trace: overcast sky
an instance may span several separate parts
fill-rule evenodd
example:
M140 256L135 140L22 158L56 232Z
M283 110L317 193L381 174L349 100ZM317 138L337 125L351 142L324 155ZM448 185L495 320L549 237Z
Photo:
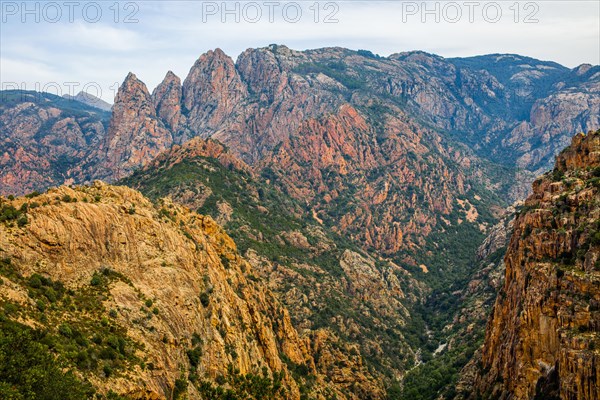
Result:
M115 88L131 70L152 90L170 69L183 79L196 59L205 51L219 47L235 59L245 48L265 46L272 43L283 44L298 50L334 46L369 50L383 55L412 50L422 50L448 57L460 57L492 53L514 53L558 62L571 68L584 63L600 64L600 1L455 1L426 2L390 1L283 1L229 2L173 1L83 1L29 2L0 0L0 80L3 89L12 88L15 83L29 90L44 88L55 93L52 82L60 83L63 94L67 92L66 82L77 82L80 90L86 83L91 94L100 86L102 98L112 103Z

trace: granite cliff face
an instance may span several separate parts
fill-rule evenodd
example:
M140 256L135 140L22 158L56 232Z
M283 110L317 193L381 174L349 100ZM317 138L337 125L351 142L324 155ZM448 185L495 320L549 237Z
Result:
M315 369L307 341L300 338L292 324L287 310L255 276L252 266L238 253L235 243L210 217L201 216L166 200L154 205L139 193L124 187L113 187L98 182L90 187L61 187L32 198L1 199L2 210L12 207L25 211L26 222L17 224L7 221L0 223L1 271L0 301L6 311L9 303L19 311L11 317L24 324L54 333L61 326L68 325L83 338L64 354L56 347L57 355L104 394L110 389L129 398L159 399L170 398L180 376L190 381L186 391L191 399L207 398L207 385L200 382L220 382L218 376L257 374L281 382L282 388L277 397L299 399L299 385L303 381L291 375L288 365L298 365L310 372ZM121 351L127 361L92 352L93 343L101 343L87 327L95 321L105 320L111 332L122 332L123 343L129 343ZM37 300L30 290L41 287L32 283L33 276L61 283L69 292L60 301L48 294ZM78 298L102 287L106 290L80 304ZM91 357L91 365L84 368L87 350ZM92 367L99 362L106 367Z
M599 129L600 66L583 65L570 70L558 64L510 54L498 54L445 60L436 56L415 52L400 54L396 58L418 64L422 68L425 82L433 81L434 90L426 90L427 95L416 95L417 113L427 115L434 124L464 137L479 153L502 163L509 162L531 172L536 176L552 168L555 155L569 144L571 137L576 133ZM431 104L440 104L433 108ZM418 100L425 98L425 102Z
M599 231L600 211L598 204L600 197L598 186L600 171L600 132L591 132L586 135L580 134L574 137L571 145L558 156L554 171L546 174L534 183L533 193L526 201L515 222L514 231L505 260L506 268L506 281L498 296L488 327L482 353L481 366L472 397L527 399L600 399L598 337L600 316Z
M181 102L182 96L182 91L181 80L173 72L169 71L162 82L156 87L152 93L152 99L158 117L164 122L166 127L170 129L174 133L175 137L180 137L178 133L181 127L185 125L185 118L182 114Z
M232 59L223 53L219 48L214 51L210 51L199 58L191 69L183 84L183 93L182 102L188 115L188 126L197 134L206 137L208 132L222 129L225 122L231 120L234 111L246 95L246 88L237 72Z
M374 130L373 121L351 106L345 104L329 116L308 120L299 127L297 134L283 142L274 155L267 158L262 165L277 182L296 198L305 200L312 206L315 216L338 232L385 254L396 254L402 250L414 249L423 246L428 235L444 229L443 217L451 225L472 224L484 232L490 220L479 215L486 212L482 207L478 212L475 198L490 197L480 184L479 176L470 176L467 167L480 162L463 148L445 143L434 133L411 126L397 116L381 115L382 131Z
M501 140L506 153L513 152L517 157L517 166L527 168L537 175L541 174L552 167L553 156L570 143L571 136L568 132L586 132L597 129L600 125L600 69L588 65L582 65L558 82L553 85L556 90L546 97L536 100L530 110L529 120L521 123L512 129L509 135Z

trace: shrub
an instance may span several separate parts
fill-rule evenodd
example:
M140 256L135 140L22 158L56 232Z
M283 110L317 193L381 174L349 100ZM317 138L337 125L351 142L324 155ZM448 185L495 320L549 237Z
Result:
M0 222L16 220L17 219L23 214L13 206L11 205L3 205L0 209Z
M103 371L105 375L107 378L111 376L113 372L112 368L107 364L106 363L103 367Z
M59 326L59 333L64 336L68 338L72 337L73 336L73 332L69 324L64 323Z
M107 395L106 394L106 399L109 400L128 400L124 397L119 395L113 391L111 390L110 389Z
M34 275L30 276L29 281L28 283L30 287L35 288L37 289L42 287L42 281L41 276L37 274L32 274Z
M179 377L181 378L176 379L173 390L173 394L172 396L173 400L178 400L184 398L184 396L187 391L188 384L187 379L183 376Z
M203 340L199 335L198 333L194 332L192 335L192 339L191 339L193 347L194 346L199 344L203 344Z
M37 191L34 191L26 195L25 196L25 197L30 199L36 197L40 195L41 193Z
M117 356L117 355L116 351L112 348L110 347L106 347L101 350L99 354L99 358L105 360L116 360Z
M220 255L221 262L223 266L225 269L229 269L230 267L230 260L223 254Z
M44 312L46 308L46 304L40 299L39 298L36 302L36 307L40 312Z
M210 300L209 295L205 292L200 295L200 299L201 303L205 308L209 306Z
M4 313L9 316L12 315L16 314L19 310L19 306L13 303L5 303L4 306Z
M375 54L368 50L362 50L362 49L357 51L357 54L368 58L379 59L382 57L377 54Z
M164 208L160 208L162 209L159 212L159 218L164 218L162 217L169 219L174 220L174 217L172 213L168 210Z
M28 224L28 219L26 215L22 215L22 216L18 218L17 223L18 227L23 227Z
M102 284L102 277L96 273L94 273L90 282L91 285L94 286L98 286Z
M564 177L564 172L556 168L552 171L552 180L555 182L561 181Z
M186 352L191 366L194 368L198 367L200 360L201 355L202 357L202 350L200 346L196 346L195 348L191 349Z

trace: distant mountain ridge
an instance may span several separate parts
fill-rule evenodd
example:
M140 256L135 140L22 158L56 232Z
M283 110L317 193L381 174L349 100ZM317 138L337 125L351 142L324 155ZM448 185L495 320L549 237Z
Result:
M97 108L103 111L111 111L112 105L97 97L90 94L86 92L81 91L74 96L67 94L63 95L64 98L71 100L78 101L89 106Z

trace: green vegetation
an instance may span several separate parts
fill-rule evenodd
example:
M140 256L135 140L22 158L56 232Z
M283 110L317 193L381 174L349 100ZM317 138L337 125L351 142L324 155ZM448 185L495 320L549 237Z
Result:
M40 195L41 195L41 193L37 191L35 191L30 193L24 196L27 197L25 198L31 199L36 197Z
M357 51L357 54L365 57L375 59L379 59L384 58L379 55L380 54L375 54L368 50L362 50L362 49Z
M23 227L28 223L28 219L26 213L28 209L27 203L23 205L20 209L16 209L12 204L4 204L0 199L0 222L7 223L5 224L12 225L15 221L19 227Z
M208 293L207 292L203 292L200 296L200 300L202 305L206 308L210 303L210 298Z
M462 369L469 361L476 350L483 342L487 317L470 319L463 323L457 322L452 320L460 308L469 306L459 295L452 294L465 288L467 284L466 280L462 282L455 282L448 290L438 289L434 290L424 304L416 306L412 311L413 318L405 328L406 339L412 345L421 349L421 359L422 363L408 373L404 379L402 389L393 385L389 388L393 391L387 396L391 400L426 400L440 397L450 399L454 396L454 386ZM507 249L502 248L488 256L488 258L477 263L473 260L473 265L480 268L491 263L499 264ZM478 297L487 299L486 307L490 310L495 296L495 290L491 287L485 287L486 293L477 293ZM451 340L452 346L443 350L440 354L434 354L440 343L446 343ZM466 326L473 323L472 328L467 331ZM452 329L443 329L451 324ZM425 335L428 330L431 336Z
M266 368L263 369L261 374L241 374L230 365L227 375L217 379L217 384L204 380L195 384L203 398L214 400L273 400L285 397L282 383L283 373L275 373L270 377Z
M443 394L443 398L452 399L456 394L453 386L457 379L461 370L472 357L476 348L482 343L483 339L484 329L481 329L477 338L468 338L465 343L438 357L433 358L408 373L403 382L405 388L400 392L395 388L391 395L388 391L388 398L391 400L399 399L412 400L429 400L439 398L440 394ZM476 341L470 342L475 339Z
M465 305L461 296L454 293L462 291L468 284L473 274L485 265L500 262L506 249L500 249L481 262L476 259L477 248L486 236L475 225L464 223L459 225L455 223L446 227L446 232L430 234L421 250L417 253L409 254L415 258L418 264L426 264L429 270L429 274L423 274L420 269L415 268L411 271L425 281L432 290L423 303L417 303L411 310L411 318L404 328L403 333L407 341L413 349L421 349L421 357L422 364L409 372L403 382L403 391L392 385L394 396L390 395L389 399L413 400L438 398L439 394L444 394L445 398L452 398L453 388L461 370L466 364L483 340L486 320L469 320L466 324L475 323L474 329L466 336L461 330L467 325L453 322L456 313ZM440 344L447 342L450 338L455 338L451 350L446 350L441 354L433 355ZM487 212L482 209L479 218L492 225L496 220ZM451 221L455 221L462 216L456 214L445 217ZM449 325L453 327L450 331L444 328Z
M182 376L175 381L173 390L172 397L173 400L177 400L185 398L185 395L187 391L188 386L188 382L186 378Z
M8 400L25 400L36 399L59 400L79 400L88 399L94 392L92 386L77 379L71 371L64 372L64 365L53 355L52 346L54 339L48 331L35 330L10 320L3 312L0 316L0 398Z
M140 347L127 336L126 330L115 322L116 312L106 310L102 304L108 293L108 286L114 281L123 279L120 275L106 268L94 275L89 286L85 286L75 291L66 289L61 282L52 280L39 274L33 274L27 277L21 275L14 267L10 258L0 259L0 274L4 279L9 280L27 289L29 297L33 300L35 307L23 306L8 302L0 302L4 311L1 315L0 322L7 325L6 332L12 332L26 341L27 346L22 351L14 353L14 357L24 357L29 349L45 349L42 353L50 359L32 358L32 362L49 364L51 359L62 368L66 367L87 374L91 374L104 378L124 372L139 362L134 352ZM62 378L49 368L48 372L59 385L72 385L75 398L88 398L78 394L77 387L86 388L90 385L78 383L68 373ZM28 330L24 333L15 320L20 317L36 321L43 329L39 331ZM17 386L17 390L30 390L25 386ZM27 395L23 398L38 398ZM62 398L60 397L39 397L43 398ZM107 313L112 319L106 318ZM0 331L6 331L3 326Z

